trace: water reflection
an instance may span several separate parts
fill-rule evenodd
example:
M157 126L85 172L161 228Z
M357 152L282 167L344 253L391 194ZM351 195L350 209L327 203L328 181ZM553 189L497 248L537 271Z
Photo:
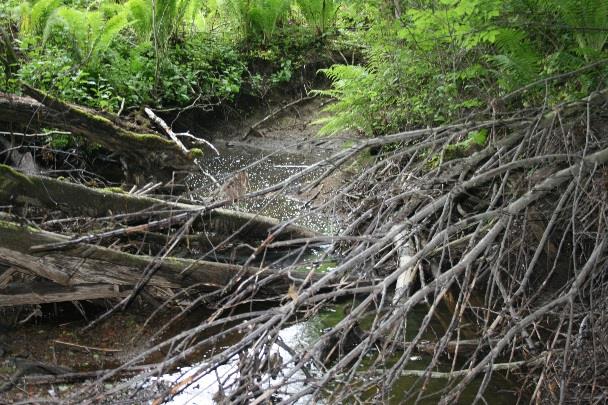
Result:
M265 151L242 147L234 148L218 147L220 155L206 155L200 162L201 168L222 184L235 173L242 170L248 172L250 191L260 190L276 184L301 171L317 161L322 157L315 155L303 155L283 152L269 153ZM305 201L300 200L294 192L303 182L296 182L287 190L271 195L238 203L236 208L242 210L253 213L258 213L282 220L289 220L296 217L296 223L316 231L327 233L331 231L332 225L328 218L308 211ZM218 188L214 181L205 174L198 173L191 176L188 180L189 187L193 190L197 190L193 196L200 198L209 197L210 191Z
M233 356L228 363L217 368L216 372L204 375L195 383L170 400L167 404L178 405L207 405L215 403L214 398L218 390L220 380L228 385L234 381L235 375L238 371L238 356ZM314 328L315 322L303 322L286 327L279 332L279 338L289 346L293 348L303 347L319 339L320 330ZM176 372L162 376L159 380L169 383L174 383L194 375L206 363L202 362L191 366L179 368ZM276 378L264 378L259 385L262 390L278 382L281 378L281 374ZM278 353L284 360L289 359L291 355L278 345L274 344L270 353ZM294 393L303 387L302 383L290 384L288 389L283 391L285 396ZM295 404L311 404L311 398L303 397ZM301 373L296 373L293 378L298 381L303 381L306 377ZM287 372L288 368L282 371Z
M304 322L299 322L284 328L279 332L279 338L286 345L298 352L311 346L318 341L326 330L334 326L343 319L353 302L348 302L326 309ZM239 359L235 355L228 363L217 368L217 373L213 372L205 375L167 403L174 405L205 405L214 403L214 396L218 391L219 381L223 381L225 385L229 385L238 371ZM424 386L424 394L416 401L416 395L406 399L404 393L417 391L421 383L417 376L402 376L397 379L391 390L393 397L385 401L390 404L434 404L438 402L440 393L445 389L448 379L432 379ZM517 399L513 392L513 385L500 375L495 375L483 396L486 402L498 405L515 403ZM400 353L382 360L380 364L375 364L376 353L372 352L368 354L358 368L360 371L369 372L376 371L381 373L396 363ZM291 372L291 355L282 348L275 344L271 348L270 353L279 353L286 366L276 379L265 375L258 387L263 390L280 381L282 375ZM417 333L427 311L426 307L422 305L415 308L408 316L407 340L411 340ZM169 383L174 383L194 374L205 365L205 360L188 367L184 367L173 373L162 376L160 380ZM290 380L290 384L282 389L280 398L285 399L290 395L307 387L303 384L307 377L299 371ZM431 355L424 353L413 353L409 358L407 370L424 370L431 361ZM459 403L473 403L481 382L480 377L464 391ZM433 319L423 338L430 340L436 339L436 335L444 332L440 320ZM361 320L360 325L366 330L371 324L373 316L371 315ZM451 360L433 371L450 372ZM297 404L312 404L311 396L298 399ZM313 403L333 403L321 399ZM371 389L369 401L376 392ZM458 363L460 368L465 358L461 358Z

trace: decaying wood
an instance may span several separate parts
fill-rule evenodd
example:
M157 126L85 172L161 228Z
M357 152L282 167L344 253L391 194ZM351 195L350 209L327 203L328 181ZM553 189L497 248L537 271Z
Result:
M166 224L180 222L175 217L180 214L197 213L204 214L200 229L227 235L237 232L246 240L259 240L267 237L270 230L278 228L282 223L278 220L260 215L220 208L213 209L204 206L164 201L146 196L134 195L107 189L95 189L81 185L41 176L28 176L0 163L0 204L35 205L63 211L69 215L82 215L91 217L152 211L166 211L164 218L168 217ZM287 224L281 227L274 240L287 240L293 238L305 238L318 236L319 234L297 225ZM141 228L142 232L151 230Z
M229 403L262 403L276 395L284 402L383 402L391 398L402 377L417 377L417 382L406 387L402 398L420 399L430 391L429 378L449 378L439 393L441 404L457 403L466 386L477 380L480 399L493 373L529 367L533 399L555 389L544 381L559 385L563 398L574 382L587 386L586 403L608 394L608 385L596 358L604 358L607 300L608 239L605 226L608 216L608 134L605 123L608 90L601 90L582 100L553 107L544 105L513 113L510 117L480 119L433 128L420 129L362 141L260 193L282 189L295 179L325 168L310 184L314 186L370 146L394 145L381 150L378 159L341 188L323 208L347 207L347 219L331 250L340 254L334 266L324 274L293 275L290 264L276 272L244 265L228 269L197 268L204 262L178 259L163 259L148 281L149 290L181 288L189 294L198 285L207 293L187 303L175 319L213 297L216 311L204 321L133 356L124 367L142 363L153 353L164 352L166 368L209 347L215 348L194 373L183 376L156 399L157 404L237 360L236 370L218 382ZM84 243L96 242L102 233L74 241L8 221L1 229L3 267L47 278L58 284L106 283L128 290L140 274L156 264L155 258L131 255ZM309 341L288 342L279 334L295 319L313 319L319 309L344 297L358 296L343 318ZM141 196L113 197L112 213L131 213L143 210L166 210L187 224L210 207L166 202ZM259 291L272 293L278 306L239 313L233 310L249 304ZM5 203L22 207L35 199L23 185L10 192L0 191ZM485 143L455 155L450 155L474 130L488 133ZM253 247L248 264L275 243L265 228L263 242ZM425 352L426 370L414 370L413 353ZM272 373L268 363L278 344L284 350L271 368L282 372ZM119 232L146 232L151 229L136 222ZM32 245L63 246L63 251L31 251ZM8 189L22 180L11 182L11 173L0 177ZM571 365L588 361L580 374L573 375ZM319 362L327 347L335 350L335 357ZM164 241L158 233L154 236L170 247L176 239L169 233ZM70 400L93 399L87 392L79 391ZM218 347L218 340L238 336L229 345ZM102 382L120 374L120 368L101 377ZM60 195L42 205L57 208ZM90 196L95 206L104 205L101 197ZM221 228L210 219L203 223L211 228ZM132 381L121 385L125 391L132 388ZM139 378L150 377L154 371L145 371ZM11 239L27 240L25 247Z
M11 285L0 289L0 307L5 306L33 305L38 304L52 303L70 301L105 299L124 297L130 294L130 291L120 291L111 285L103 284L96 284L72 285L68 287L50 284L31 283L20 285Z
M9 284L12 281L13 277L19 271L14 267L9 267L3 271L0 275L0 288L2 288Z
M423 370L401 370L401 376L411 376L438 379L458 379L467 376L469 372L468 370L458 370L443 372ZM539 357L529 360L516 361L507 363L495 363L485 369L488 369L492 372L507 371L511 372L522 368L538 366L545 361L545 356L539 356Z
M305 278L307 274L278 274L269 269L263 269L213 262L174 258L168 258L161 260L146 255L134 255L94 245L75 245L59 252L31 253L32 246L67 241L67 237L0 220L0 263L53 282L60 286L71 288L85 284L103 284L113 286L122 286L123 290L138 284L144 271L154 265L158 267L146 285L150 287L173 288L186 288L197 284L200 291L215 291L232 284L239 279L273 277L273 282L268 284L264 290L268 295L279 296L286 294L292 284L300 284ZM49 295L56 303L61 296L67 301L72 300L66 289L59 289L55 295ZM0 291L5 295L1 305L11 305L8 295L10 284ZM105 289L98 294L122 296L122 292L117 293L113 287L112 291ZM34 298L21 295L16 300L21 306L21 300ZM79 290L83 292L78 298L86 299L83 288ZM46 298L40 298L42 303Z
M17 357L15 357L10 360L15 364L16 371L9 377L8 381L0 385L0 393L8 391L14 387L23 376L35 374L50 375L54 375L70 373L74 372L69 368L48 363Z
M245 337L205 361L196 376L209 376L236 355L247 353L234 376L221 382L221 390L232 403L263 402L276 394L286 403L323 401L330 403L390 401L399 386L399 397L422 401L430 392L429 378L457 378L437 391L441 404L457 403L464 389L476 382L477 399L481 399L493 373L532 365L527 382L538 400L547 390L560 391L564 402L575 383L585 385L587 403L608 394L608 381L596 365L598 355L608 365L608 358L599 347L606 346L606 320L601 314L608 308L606 272L608 261L607 217L608 133L605 126L608 89L602 89L581 100L553 106L543 105L495 118L462 121L439 127L414 130L362 141L326 160L326 170L309 183L313 188L367 147L392 144L369 166L341 187L325 208L348 207L341 238L358 238L337 242L332 249L342 255L335 267L318 281L290 294L290 300L271 310L253 314ZM280 339L282 325L314 305L316 309L356 290L364 297L354 302L347 315L302 349L301 342L293 343L281 363L287 370L278 380L258 367ZM318 364L324 347L345 339L365 323L371 327L330 362ZM354 283L340 285L332 293L320 294L321 287L354 273L371 282L364 290ZM475 130L488 134L485 143L456 155L451 153ZM431 354L426 370L418 371L411 355L419 350ZM199 380L189 375L173 384L176 391ZM226 302L232 306L246 302L246 297L235 292ZM403 376L419 377L401 393ZM446 353L467 353L445 364ZM321 371L300 383L308 368ZM588 361L575 375L569 365ZM423 339L434 336L437 342L428 345ZM248 389L252 381L265 390ZM443 374L433 371L452 369L455 373ZM602 327L590 328L591 319ZM451 302L446 312L444 302Z
M89 143L99 145L126 158L131 162L145 168L160 168L164 167L181 169L193 167L193 159L200 150L192 150L185 154L176 144L157 134L143 134L133 132L118 125L110 119L82 107L76 106L62 102L33 88L27 88L28 94L35 98L18 96L0 93L0 122L10 123L16 128L31 130L45 128L53 128L64 131L68 131L74 135L85 137Z
M283 296L293 284L299 284L305 276L275 274L269 270L220 263L166 257L162 259L141 255L132 255L103 247L85 244L112 238L129 237L186 223L193 234L211 232L211 239L220 240L219 235L239 235L239 240L266 241L253 254L259 254L272 240L285 240L295 237L303 239L317 234L304 228L290 224L283 224L272 218L219 208L223 202L208 207L161 200L114 190L101 190L41 176L29 176L4 165L0 165L0 203L19 209L33 206L62 211L69 215L77 214L87 218L126 216L132 215L147 222L70 239L63 236L16 224L10 219L0 221L0 262L18 271L28 273L57 284L54 289L40 290L31 286L33 294L18 291L7 281L1 305L17 305L79 299L115 298L124 296L124 291L133 286L140 288L143 274L147 274L144 279L147 287L172 288L178 289L197 285L199 291L213 291L236 286L241 278L270 276L277 278L263 288L263 293L277 297ZM48 252L60 248L62 252ZM163 243L171 243L166 238Z
M29 375L24 375L21 378L25 384L54 384L71 383L88 380L96 379L102 377L110 372L115 370L105 369L100 370L75 372L55 374ZM116 378L122 378L132 376L155 367L159 367L158 363L146 365L134 366L122 369L117 373Z

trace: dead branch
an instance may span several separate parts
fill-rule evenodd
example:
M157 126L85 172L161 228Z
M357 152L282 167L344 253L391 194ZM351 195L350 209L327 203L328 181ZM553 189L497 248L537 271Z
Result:
M86 138L89 142L100 145L107 149L127 158L143 167L191 168L193 164L193 158L192 153L185 154L174 143L155 134L140 134L121 127L111 120L86 109L64 103L44 93L32 88L27 88L27 92L34 98L0 94L0 121L14 124L16 128L55 128L59 130L77 134Z
M153 122L162 129L164 133L170 137L171 139L183 153L186 157L189 151L177 137L176 135L166 123L164 120L154 114L149 108L145 108L144 111Z
M554 325L556 314L576 325L578 315L565 312L567 305L583 305L580 294L593 294L591 289L608 260L605 247L606 205L601 177L608 161L608 135L600 123L606 99L606 89L579 101L550 108L543 106L500 121L460 124L415 131L364 141L327 159L327 170L310 183L313 187L368 146L401 143L394 152L384 153L375 163L342 188L328 204L348 207L352 214L334 248L344 256L331 272L293 294L291 300L261 316L242 340L208 360L208 365L200 369L197 375L204 375L244 350L251 362L269 352L281 329L289 318L311 306L318 308L343 292L356 290L367 295L355 304L346 316L317 340L282 362L290 367L275 381L254 367L240 369L237 381L224 383L222 392L232 392L231 400L258 402L291 389L282 399L286 403L321 400L338 403L364 398L386 399L399 378L407 373L412 352L423 345L423 338L451 291L457 291L438 342L432 347L432 359L427 371L416 372L422 384L436 376L432 372L460 334L467 332L463 325L470 316L479 325L472 346L458 356L466 365L448 374L461 380L442 393L443 403L456 400L464 388L480 376L480 396L491 374L524 366L525 362L494 363L509 347L517 355L544 347L538 325ZM545 287L557 271L555 264L547 270L540 266L541 248L554 239L572 240L567 250L562 242L554 251L578 268L561 293ZM359 340L346 346L331 364L318 364L327 343L346 335L372 312L371 327ZM490 132L488 143L480 150L462 157L448 158L448 146L463 139L470 131L483 128ZM373 283L369 286L342 285L330 294L319 294L321 288L349 274L359 274ZM430 306L413 339L405 340L408 320L416 307L426 301ZM548 329L555 337L551 352L568 353L569 342L562 339L564 329ZM323 370L304 386L297 386L298 373L311 367ZM536 370L550 370L549 354L526 363ZM257 380L268 389L262 392L245 392L243 383ZM550 221L531 225L528 212L539 212ZM225 304L244 302L245 295L233 294ZM540 288L548 297L541 302L536 298ZM381 376L368 371L377 368L386 371ZM197 382L191 376L178 387ZM409 391L405 395L417 398L422 394ZM588 122L580 134L581 117ZM442 156L437 165L434 156Z

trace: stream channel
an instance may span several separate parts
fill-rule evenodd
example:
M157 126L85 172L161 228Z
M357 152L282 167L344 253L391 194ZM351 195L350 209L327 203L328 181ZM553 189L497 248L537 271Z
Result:
M271 152L250 148L236 147L226 148L219 144L220 156L208 156L200 163L206 172L221 183L233 173L242 170L247 170L251 190L258 190L279 182L300 171L326 156L323 151L306 155L287 152ZM297 218L296 223L320 232L331 233L338 224L332 223L329 215L307 214L303 202L285 193L240 204L238 209L259 213L282 220ZM344 310L353 303L347 302L328 308L309 320L293 324L281 330L280 337L286 344L293 348L304 348L318 340L325 330L337 324L344 317ZM229 363L219 368L217 374L208 374L174 398L168 403L175 405L195 404L199 405L212 404L214 395L218 390L217 379L232 373L237 369L239 358L235 356ZM512 404L517 400L513 392L513 384L499 376L494 376L484 395L484 399L490 404ZM410 314L408 321L409 339L413 339L426 313L426 307L421 306ZM201 361L160 377L160 381L174 382L196 372L199 364L205 364ZM425 338L433 340L440 335L449 321L449 314L446 309L443 314L439 311L439 318L444 315L445 319L434 319L429 329L435 333L429 332ZM399 398L398 392L403 392L416 383L417 377L405 376L400 378L394 388L395 398L391 403L410 403ZM190 179L190 185L193 189L206 190L214 188L214 181L204 175L196 175ZM407 368L423 370L431 360L431 355L418 355L412 356ZM473 401L481 380L469 386L461 397L460 403L467 404ZM426 392L431 393L441 390L444 386L445 380L435 379L428 384ZM323 251L313 251L305 258L308 263L314 263L316 258L322 258ZM430 396L417 402L423 404L436 404L438 396ZM229 346L231 342L228 340L209 350L209 353ZM285 359L291 356L281 348L275 345L275 350ZM297 402L303 404L311 403L310 398L304 397ZM436 371L449 371L449 363L445 367ZM300 387L292 386L286 391L290 392ZM365 319L361 325L366 327Z
M4 343L14 355L24 354L34 359L72 367L81 372L114 367L125 358L122 353L136 352L146 345L150 337L165 320L157 319L146 328L141 340L135 341L129 338L143 325L147 315L136 311L117 313L97 328L86 333L80 333L81 327L87 324L93 314L76 311L72 305L56 306L49 304L43 311L46 315L3 333L0 329L0 346ZM306 151L260 149L239 145L231 147L221 142L216 144L221 152L219 156L208 154L199 164L209 175L191 174L187 182L194 199L205 199L217 186L210 177L221 183L240 170L247 170L251 190L258 190L281 181L326 156L328 152L316 147ZM332 221L333 215L307 214L305 203L287 191L238 204L236 209L257 212L283 220L297 218L296 222L314 230L330 234L336 231L337 224ZM326 329L336 325L344 316L344 311L354 303L348 301L329 307L307 321L293 323L281 330L280 337L285 344L297 350L317 341ZM173 398L169 403L175 405L211 405L218 388L217 379L231 374L238 367L238 355L215 372L205 376ZM240 339L242 335L227 337L189 359L177 369L147 382L150 387L156 383L170 384L197 371L208 356L229 347ZM490 404L511 404L516 402L513 383L494 375L483 397ZM446 311L437 311L424 339L432 341L443 334L451 315ZM209 312L196 310L186 321L172 327L169 334L173 335L206 321ZM400 393L407 391L417 381L417 377L399 377L393 391L395 404L408 403ZM423 305L411 312L408 318L408 340L413 338L428 309ZM301 263L302 267L318 267L324 255L323 248L309 252ZM415 355L408 364L408 369L424 369L431 359L429 355ZM480 382L470 385L461 398L460 403L467 404L472 402ZM50 390L39 384L39 393L54 396L70 389L67 385L55 387ZM434 393L444 388L446 380L434 379L427 385L425 393ZM428 396L418 402L424 404L435 404L438 396ZM291 357L281 348L275 347L285 362ZM207 259L232 260L219 254L206 257ZM449 371L450 360L434 371ZM307 404L312 403L311 398L301 398L298 403ZM371 320L364 319L359 323L364 330ZM24 393L17 392L15 400L24 399ZM331 269L331 261L323 266L326 272ZM289 387L288 392L301 388L295 384ZM107 348L90 351L90 347ZM157 361L164 360L161 354Z

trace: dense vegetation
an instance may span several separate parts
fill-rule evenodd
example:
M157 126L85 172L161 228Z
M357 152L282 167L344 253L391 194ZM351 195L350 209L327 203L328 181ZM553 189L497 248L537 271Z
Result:
M322 132L329 134L349 129L376 135L407 128L444 123L480 109L506 110L510 105L496 105L496 99L527 84L602 61L608 33L607 1L601 0L525 0L361 1L343 2L324 0L160 0L150 3L144 0L32 0L25 2L11 0L0 5L3 45L3 78L0 90L17 92L22 81L67 100L114 112L122 108L146 106L181 107L194 104L210 107L244 93L264 98L270 89L293 78L298 70L312 59L325 61L324 73L333 83L332 87L319 93L336 98ZM529 105L545 98L551 104L578 98L601 85L606 69L601 65L547 86L542 81L522 96L508 100L516 105ZM344 62L329 66L331 60Z
M124 108L146 106L184 107L194 102L201 106L212 106L243 92L263 97L271 87L289 81L297 68L308 61L312 49L321 44L334 28L337 7L323 1L256 1L234 0L219 2L206 2L198 0L160 0L153 2L142 0L117 1L113 0L92 1L44 0L25 2L11 0L0 5L3 45L3 78L0 90L16 92L23 82L56 95L67 101L116 112L124 102Z
M359 29L348 35L358 37L366 63L362 65L335 65L324 71L335 83L332 89L323 93L337 98L339 102L328 109L338 115L329 119L323 131L330 134L348 127L370 134L380 134L401 129L443 123L460 118L477 109L491 108L499 112L510 106L493 104L495 99L532 82L582 67L606 57L604 50L608 26L607 2L600 0L511 0L445 0L441 1L411 1L395 2L392 9L367 4L365 18L356 22ZM545 88L543 81L517 102L528 105L546 97L551 104L577 98L600 86L606 70L601 67Z
M510 379L511 402L558 403L598 403L608 397L608 231L608 85L608 0L10 0L0 3L0 140L5 161L0 164L0 305L19 307L71 301L74 287L106 312L86 325L90 331L137 301L154 308L142 329L165 314L171 320L154 330L154 346L121 356L120 367L93 374L98 380L64 393L67 402L113 400L141 389L161 403L210 376L217 380L215 401L222 404L323 402L332 403L492 403L486 392L498 374ZM326 112L318 117L321 135L354 135L328 157L306 165L275 165L298 170L283 180L251 190L247 171L265 159L216 178L204 168L207 149L219 154L213 145L188 133L175 133L160 115L186 111L232 110L261 101L285 102L285 88L303 96L274 111L280 112L320 94ZM296 202L299 217L284 221L218 208L282 197ZM312 339L288 343L280 334L295 322L315 322L339 302L348 308ZM204 351L205 360L177 381L152 387L150 381ZM323 236L293 224L309 215L332 219L332 230ZM162 334L203 306L213 313L171 337ZM95 157L69 146L73 135L85 140ZM55 302L34 288L41 278L53 286ZM310 152L331 141L298 139ZM14 281L32 288L11 295L2 293ZM214 186L191 186L190 175L210 178ZM324 79L313 88L301 77L312 71ZM17 370L0 391L11 390L23 375ZM14 324L27 324L38 308L25 318L17 310ZM157 353L163 353L161 362L140 368ZM110 180L98 169L105 164L114 169ZM170 171L170 181L160 180L161 168Z

